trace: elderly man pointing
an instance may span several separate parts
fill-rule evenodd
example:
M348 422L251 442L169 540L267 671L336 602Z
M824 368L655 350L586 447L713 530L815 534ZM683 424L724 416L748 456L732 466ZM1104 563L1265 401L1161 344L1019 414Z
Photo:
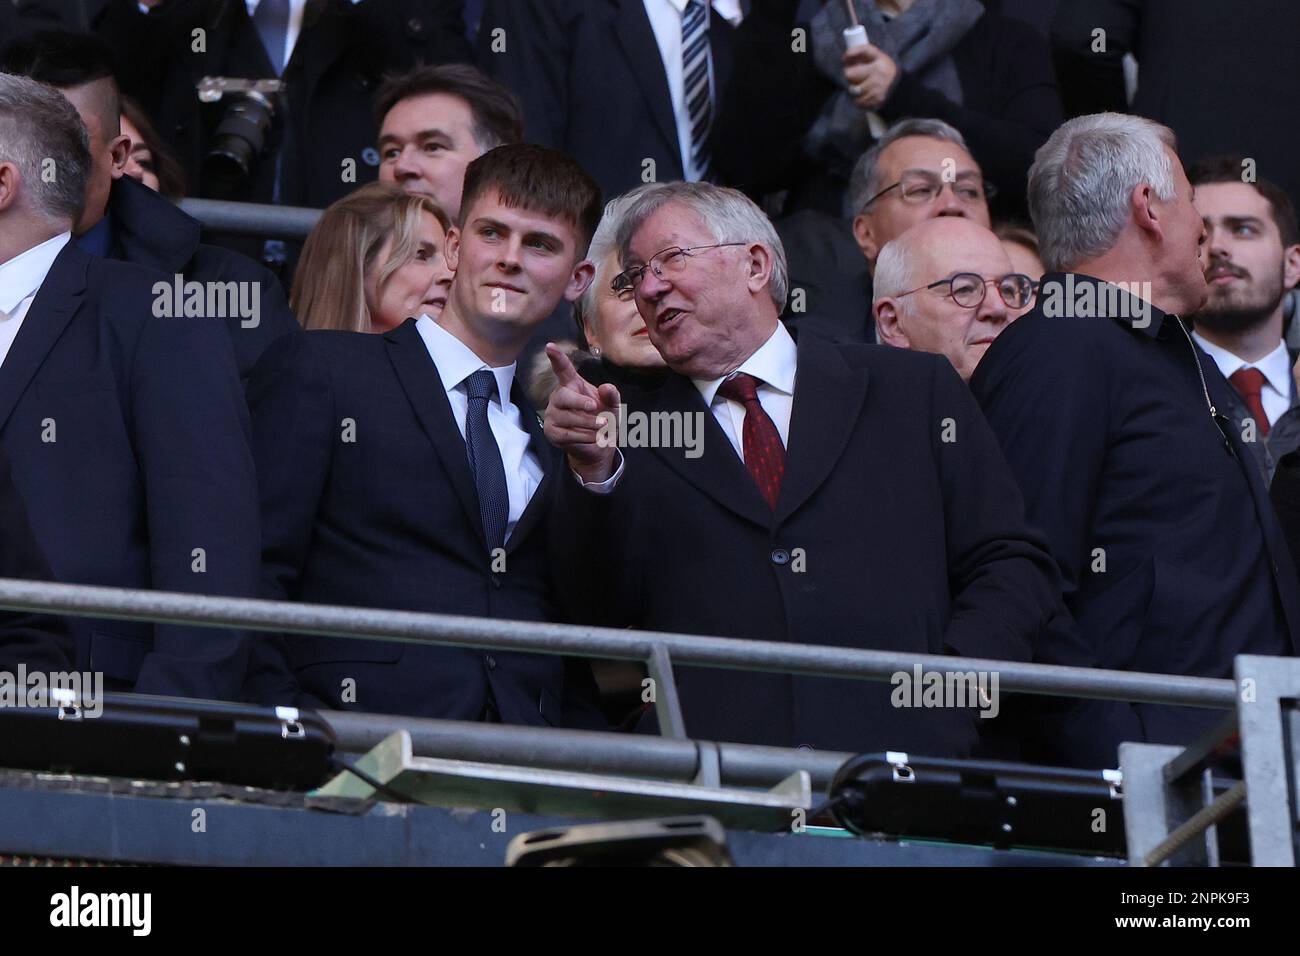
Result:
M808 335L797 343L777 320L786 295L785 254L771 224L743 194L705 184L671 183L648 189L627 208L620 238L624 271L613 281L632 290L653 342L673 371L665 385L632 408L620 407L614 390L585 383L558 350L547 348L561 384L552 397L545 432L566 453L573 480L556 482L560 533L552 536L553 567L575 604L585 600L596 622L617 626L857 648L1023 660L1059 602L1055 573L1042 540L1026 528L1015 483L970 394L944 358L867 346L838 346ZM949 755L969 754L976 746L979 702L972 700L916 711L888 686L822 678L679 668L678 682L688 735L696 738L845 750L894 749ZM701 447L609 445L606 417L698 416L704 434Z

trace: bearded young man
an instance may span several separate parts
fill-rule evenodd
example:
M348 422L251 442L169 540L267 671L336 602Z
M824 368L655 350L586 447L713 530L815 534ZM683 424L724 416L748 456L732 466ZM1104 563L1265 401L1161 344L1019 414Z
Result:
M1295 210L1287 194L1269 180L1242 181L1248 167L1240 157L1222 157L1200 161L1187 171L1208 236L1201 255L1210 296L1201 311L1194 316L1196 341L1213 359L1234 389L1226 412L1269 482L1273 477L1279 458L1300 446L1300 393L1292 375L1292 362L1284 341L1284 302L1287 292L1300 281L1300 235Z

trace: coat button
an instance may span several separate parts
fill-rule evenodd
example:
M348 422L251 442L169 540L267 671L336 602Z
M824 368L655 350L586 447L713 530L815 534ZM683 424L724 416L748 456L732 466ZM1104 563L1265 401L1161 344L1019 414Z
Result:
M484 656L484 660L489 670L493 670L496 668L497 664L493 656L489 654Z
M381 158L377 150L373 147L366 147L361 154L361 158L365 164L372 167L376 167L380 164Z
M424 24L422 20L418 18L412 18L408 21L407 28L411 35L418 36L422 34L424 30Z
M783 549L777 549L772 552L770 556L772 563L781 566L786 565L790 559L789 553Z
M496 573L492 573L490 576L493 585L498 589L502 587L500 575Z

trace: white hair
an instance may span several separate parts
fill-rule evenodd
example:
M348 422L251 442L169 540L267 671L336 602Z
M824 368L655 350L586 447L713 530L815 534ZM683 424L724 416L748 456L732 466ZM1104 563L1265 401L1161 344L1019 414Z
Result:
M1143 182L1150 185L1159 199L1167 201L1175 196L1173 165L1164 147L1177 151L1173 131L1148 119L1125 114L1103 113L1073 118L1059 127L1038 151L1028 177L1028 203L1038 237L1042 262L1049 271L1066 271L1113 248L1130 219L1130 199L1133 189Z
M882 299L896 297L912 289L915 278L915 272L912 266L913 243L907 238L908 232L904 233L888 242L881 248L872 279L873 303L878 302Z
M626 262L630 241L637 230L658 210L669 203L678 202L688 207L700 217L717 243L759 243L767 247L772 256L772 267L768 290L779 312L784 308L788 291L788 266L784 248L773 224L749 198L737 190L699 182L672 182L651 185L642 189L624 210L615 239L622 260Z
M581 330L584 320L594 317L598 290L602 285L607 286L614 278L607 261L612 253L618 253L617 234L623 215L635 199L649 187L641 186L611 200L607 205L590 242L587 257L595 266L595 277L572 307Z

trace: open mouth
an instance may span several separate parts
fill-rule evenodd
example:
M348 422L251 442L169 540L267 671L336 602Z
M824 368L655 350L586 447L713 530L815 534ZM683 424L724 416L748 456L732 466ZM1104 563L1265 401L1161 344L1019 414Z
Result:
M424 301L423 305L431 309L436 309L440 311L444 309L447 301L446 297L434 297Z
M683 310L670 308L662 311L656 316L656 324L657 330L661 333L669 331L679 323L681 317L684 313Z

